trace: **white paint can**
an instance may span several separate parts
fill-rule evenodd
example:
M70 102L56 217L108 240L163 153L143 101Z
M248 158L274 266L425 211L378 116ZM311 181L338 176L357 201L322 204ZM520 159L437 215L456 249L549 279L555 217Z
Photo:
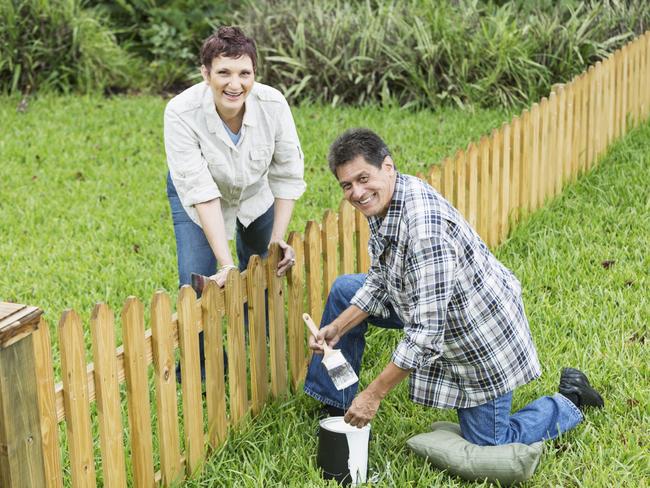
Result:
M334 479L346 486L355 486L361 483L365 483L367 478L368 454L370 431L370 424L360 428L349 425L344 421L343 417L338 416L324 419L320 421L318 453L317 458L317 465L322 470L324 479Z

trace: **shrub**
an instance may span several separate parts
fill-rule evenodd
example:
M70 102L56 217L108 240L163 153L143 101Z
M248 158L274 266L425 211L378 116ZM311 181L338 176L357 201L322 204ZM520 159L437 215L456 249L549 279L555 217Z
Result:
M486 106L516 106L547 93L552 83L566 81L644 30L650 21L650 11L645 0L579 2L575 0L536 3L519 1L484 2L477 0L373 0L352 2L334 0L306 3L299 0L268 0L252 3L235 17L257 40L262 59L260 74L263 80L282 89L292 101L325 101L333 104L395 101L404 106L434 106L453 100L458 106L468 103Z
M236 2L224 0L95 0L90 2L108 15L116 29L119 42L142 60L143 74L149 87L156 91L166 90L188 85L198 80L200 76L198 70L199 50L202 42L214 29L216 25L228 23Z
M42 0L0 1L0 16L3 20L0 24L0 90L7 92L21 91L26 92L38 89L66 91L74 90L84 92L117 87L126 87L135 74L132 69L129 56L118 44L104 17L95 10L81 8L81 0L54 1Z

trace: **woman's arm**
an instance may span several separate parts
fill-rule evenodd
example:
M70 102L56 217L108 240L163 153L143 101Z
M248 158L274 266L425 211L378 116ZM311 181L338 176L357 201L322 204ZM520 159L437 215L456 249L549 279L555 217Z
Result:
M235 267L229 248L226 236L225 225L220 203L220 197L207 202L199 203L195 205L203 231L217 260L219 265L219 269L217 273L211 277L217 282L219 286L223 286L227 276L228 270Z

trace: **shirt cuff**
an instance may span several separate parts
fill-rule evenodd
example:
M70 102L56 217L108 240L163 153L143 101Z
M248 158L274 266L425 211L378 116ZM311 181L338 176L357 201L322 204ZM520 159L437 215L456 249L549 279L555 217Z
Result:
M274 197L274 198L278 198L292 200L298 200L304 193L306 189L306 183L302 180L292 182L273 180L269 177L269 186Z
M371 316L387 318L391 315L388 309L384 304L385 300L387 299L387 295L384 292L383 300L376 299L375 294L368 291L364 287L360 287L349 303L356 306Z
M442 354L433 350L426 350L419 346L407 336L399 343L392 356L392 362L402 369L413 370L421 369L428 366Z

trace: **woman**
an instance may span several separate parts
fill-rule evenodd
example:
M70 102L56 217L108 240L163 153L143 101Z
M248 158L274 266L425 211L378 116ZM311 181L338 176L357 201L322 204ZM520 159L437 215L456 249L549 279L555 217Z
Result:
M303 156L294 122L287 102L278 90L254 81L257 59L255 43L237 27L223 27L204 41L201 51L201 73L204 80L171 99L166 108L164 118L164 138L169 169L167 191L171 208L177 247L179 285L190 284L192 272L208 276L223 287L229 269L236 268L227 241L235 236L239 270L245 269L251 254L266 255L269 243L277 242L283 250L283 257L278 264L277 273L281 277L295 262L295 251L283 241L295 202L305 191Z

